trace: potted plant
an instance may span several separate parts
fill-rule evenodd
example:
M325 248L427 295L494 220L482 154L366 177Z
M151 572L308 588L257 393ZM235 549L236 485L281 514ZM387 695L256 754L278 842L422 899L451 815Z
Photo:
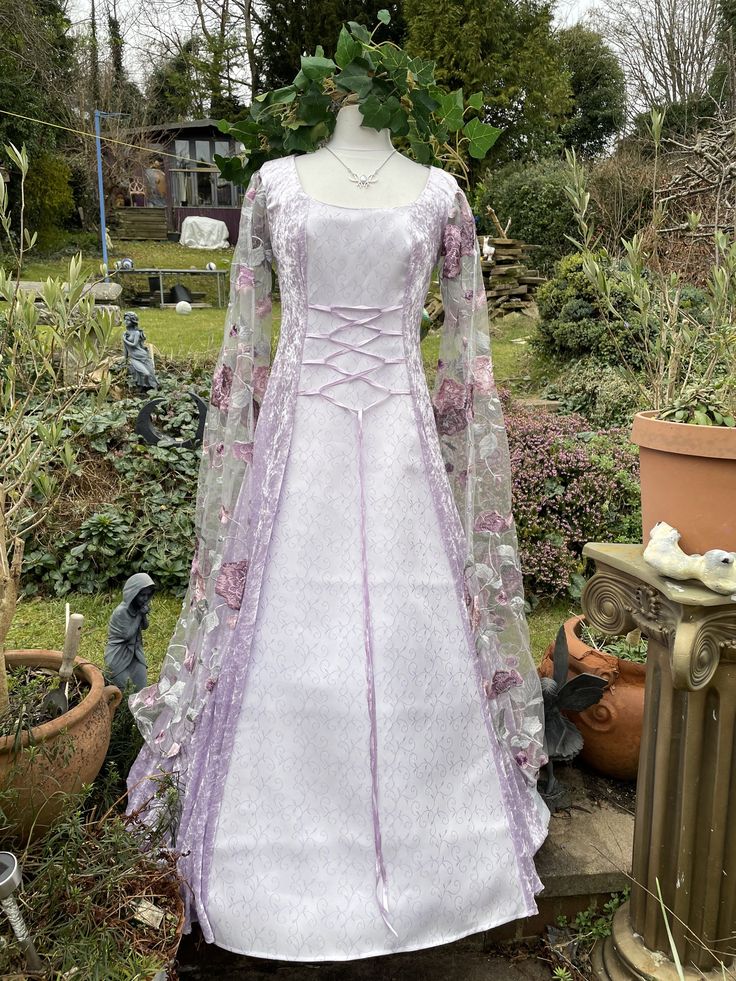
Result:
M611 334L618 347L620 368L637 387L642 410L635 415L632 440L639 445L643 529L645 543L655 522L663 520L679 530L683 549L690 553L720 548L736 552L736 523L733 519L733 502L736 498L736 243L716 227L713 238L714 256L700 304L688 302L686 285L679 272L666 272L655 259L660 232L668 206L656 189L656 154L653 221L651 227L623 242L626 255L623 261L615 262L604 249L594 250L593 228L586 216L589 200L583 169L572 152L567 153L571 182L567 189L581 233L581 241L573 240L583 254L583 267L611 314ZM631 346L631 326L612 299L615 289L636 312L635 351ZM652 110L651 132L657 153L661 137L663 114ZM689 212L682 232L694 235L701 221L700 213ZM626 345L617 339L617 324L625 326Z
M106 686L98 668L77 658L77 703L60 719L29 724L28 706L40 695L39 688L58 685L59 652L37 651L5 652L5 642L18 601L25 537L40 521L75 466L75 446L62 435L64 415L91 386L104 399L107 389L105 379L94 381L113 332L110 315L95 313L79 255L70 262L68 283L50 280L39 290L43 306L37 307L34 295L20 288L24 255L35 243L24 224L23 187L28 168L27 153L11 145L5 149L21 180L21 204L15 236L4 182L0 182L0 220L17 268L12 279L0 268L0 299L7 303L0 311L0 475L0 782L0 791L15 791L16 808L11 803L5 812L20 835L29 836L35 816L39 830L52 821L65 791L77 790L100 769L110 736L110 719L119 700L119 691ZM12 676L12 707L7 675Z
M568 679L589 672L605 679L608 684L600 701L584 711L566 713L575 724L583 737L584 743L580 758L603 775L624 780L636 780L641 739L645 690L647 641L638 634L620 638L598 636L588 628L582 616L572 616L563 624L569 655ZM542 677L553 677L554 643L546 651L539 670Z

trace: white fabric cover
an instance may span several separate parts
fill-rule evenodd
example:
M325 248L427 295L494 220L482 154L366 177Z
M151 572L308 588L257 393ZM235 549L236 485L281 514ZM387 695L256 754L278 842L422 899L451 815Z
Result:
M228 230L226 225L223 221L202 216L187 216L182 222L180 234L180 244L192 248L207 249L229 248Z

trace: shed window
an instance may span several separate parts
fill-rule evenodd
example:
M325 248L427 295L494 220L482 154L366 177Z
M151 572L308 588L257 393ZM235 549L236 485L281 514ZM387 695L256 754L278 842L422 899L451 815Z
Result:
M234 146L230 141L219 139L176 139L174 143L174 152L177 158L175 166L171 168L173 203L175 207L197 207L202 208L225 207L239 207L243 197L243 189L238 187L231 182L223 180L213 160L215 152L225 157L234 153Z

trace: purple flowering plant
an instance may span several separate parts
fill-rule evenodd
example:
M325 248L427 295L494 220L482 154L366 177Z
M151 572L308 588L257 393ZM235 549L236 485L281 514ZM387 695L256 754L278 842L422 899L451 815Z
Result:
M513 509L527 596L553 598L576 594L583 568L582 548L587 540L641 541L641 524L637 448L630 442L628 429L603 429L591 432L586 420L575 414L563 416L529 410L509 400L508 394L502 391L513 479Z

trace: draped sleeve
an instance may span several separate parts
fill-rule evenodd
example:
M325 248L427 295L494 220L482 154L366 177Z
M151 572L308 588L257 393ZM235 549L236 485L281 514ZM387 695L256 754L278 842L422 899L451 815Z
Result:
M530 649L516 530L512 510L512 479L504 418L495 383L491 353L488 308L473 214L462 188L454 180L454 195L443 223L438 255L438 275L444 310L437 375L431 395L441 452L466 539L465 598L483 678L483 685L495 731L504 747L514 780L527 787L535 785L539 767L546 762L543 739L544 719L540 682Z
M237 553L234 542L244 540L235 530L249 519L251 465L259 411L267 388L271 362L272 295L272 257L265 187L260 170L254 173L245 194L231 272L230 291L222 344L215 367L203 439L196 500L195 537L189 583L176 627L164 658L159 679L129 698L129 706L146 743L129 778L129 794L135 801L139 779L150 769L177 770L185 784L189 757L193 752L191 736L207 703L215 694L222 651L227 649L226 632L234 629L247 575L247 558Z

